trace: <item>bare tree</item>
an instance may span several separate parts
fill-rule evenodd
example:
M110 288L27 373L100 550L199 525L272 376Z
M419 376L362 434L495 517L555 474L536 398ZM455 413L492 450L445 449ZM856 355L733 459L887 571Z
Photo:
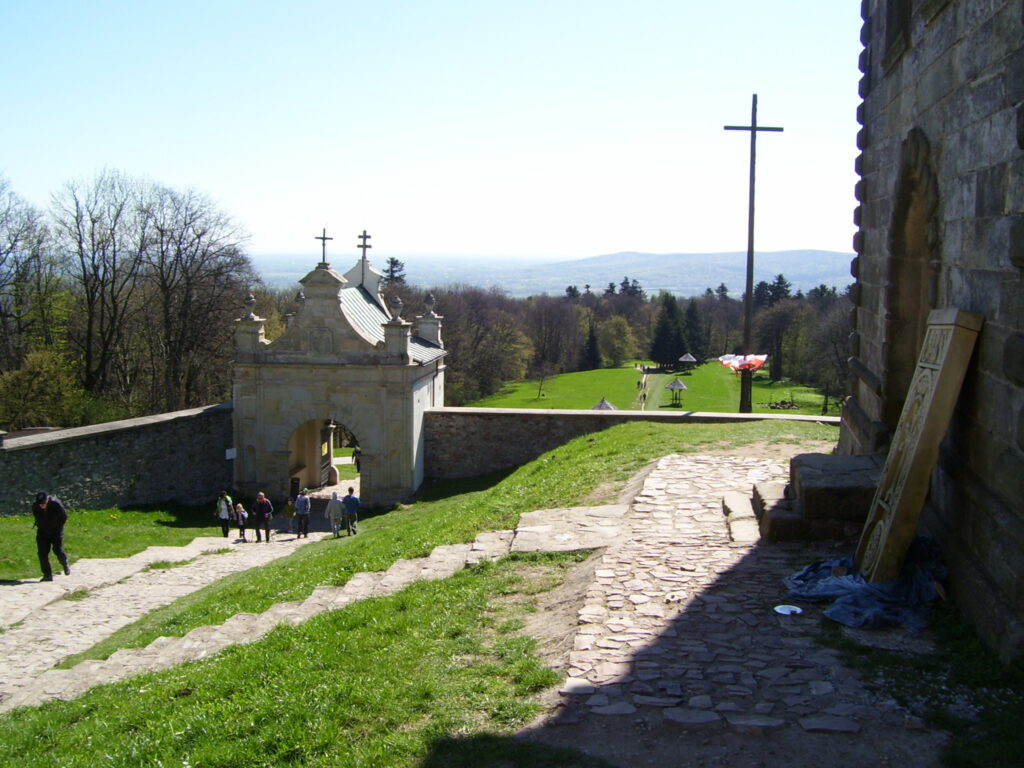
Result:
M14 193L5 178L0 177L0 372L17 368L34 346L52 347L58 335L54 326L59 315L56 293L59 280L55 266L47 251L47 230L43 221L43 214Z
M114 389L113 375L115 358L123 352L130 319L136 308L133 301L142 264L140 254L148 239L145 215L141 212L139 183L114 171L103 171L91 182L70 182L52 198L52 216L56 246L67 259L71 278L76 285L80 306L72 319L69 336L72 347L80 354L80 379L86 391L103 393Z
M153 372L154 404L171 411L199 403L219 390L224 397L230 377L225 356L230 347L232 321L241 305L246 286L256 280L249 258L241 251L245 236L237 226L207 198L193 191L180 192L164 187L153 187L147 193L143 209L148 237L142 252L147 338Z

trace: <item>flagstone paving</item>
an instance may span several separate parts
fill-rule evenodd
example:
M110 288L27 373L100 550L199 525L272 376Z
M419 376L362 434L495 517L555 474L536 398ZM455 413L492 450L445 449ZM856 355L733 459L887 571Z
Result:
M241 614L216 627L202 627L181 638L159 638L146 648L118 651L107 660L86 662L70 670L41 670L61 658L60 640L69 616L91 612L103 617L81 632L80 646L87 647L127 621L118 605L133 594L151 590L167 603L177 588L165 586L175 571L133 575L120 593L106 586L82 601L59 600L32 614L0 637L0 711L57 698L71 699L95 684L208 656L231 644L252 642L283 621L296 622L362 598L393 593L416 579L444 578L470 563L516 551L604 547L602 559L577 618L578 624L555 711L535 727L550 734L553 724L597 728L670 727L759 735L780 731L851 736L883 728L903 730L908 716L892 701L877 698L839 661L836 653L814 642L821 611L810 606L800 615L781 615L772 609L787 600L782 577L807 564L807 546L761 543L749 534L750 521L743 513L733 520L723 512L723 496L736 492L749 493L755 483L786 480L789 459L710 455L664 456L647 476L632 504L540 511L524 515L516 531L486 532L470 544L437 547L429 557L398 561L386 572L357 574L343 587L318 587L307 600L275 605L261 615ZM49 653L47 664L30 661L24 643L29 626ZM201 557L193 570L207 573L233 554ZM7 612L7 590L0 590L1 607ZM248 543L245 554L261 548Z
M686 765L870 765L934 766L943 735L928 731L893 700L871 693L854 673L840 664L838 653L817 643L822 608L804 604L800 615L782 615L773 608L788 602L782 578L808 564L812 552L823 560L835 544L775 544L752 539L745 513L733 522L723 511L723 497L732 492L750 493L753 483L785 480L789 462L744 457L687 455L663 457L646 479L624 522L624 532L603 552L578 620L566 676L552 711L523 732L524 737L583 748L617 764L679 765L686 743ZM696 741L679 741L685 731L704 734Z

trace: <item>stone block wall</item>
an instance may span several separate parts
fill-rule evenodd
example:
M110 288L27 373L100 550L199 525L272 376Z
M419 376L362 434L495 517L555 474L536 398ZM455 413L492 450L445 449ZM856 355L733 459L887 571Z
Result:
M1024 384L1024 0L863 0L860 121L857 196L853 299L856 307L851 345L854 397L848 402L840 449L854 454L883 449L903 399L897 370L909 352L899 347L930 308L956 307L983 315L985 321L932 482L923 527L941 539L952 573L953 594L990 644L1006 659L1024 657Z
M232 408L231 403L104 424L5 439L0 448L0 515L27 514L36 491L50 491L71 507L98 508L172 502L195 504L213 500L220 490L231 487L233 462L225 458L225 450L232 445Z
M763 419L800 420L839 424L839 418L768 414L682 413L652 413L641 411L596 411L466 408L429 408L425 413L425 474L427 478L446 479L473 477L517 467L581 435L599 431L615 425L632 421L647 421L665 423L730 423Z

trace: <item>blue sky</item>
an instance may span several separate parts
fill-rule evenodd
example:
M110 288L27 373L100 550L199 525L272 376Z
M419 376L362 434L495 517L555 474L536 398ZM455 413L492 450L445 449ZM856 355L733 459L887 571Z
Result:
M355 254L356 237L365 227L373 237L374 256L413 254L582 257L625 250L652 252L745 251L749 134L723 131L723 125L749 124L751 93L759 94L759 124L785 127L785 132L758 135L757 250L851 249L859 41L859 3L830 0L579 0L390 0L269 2L222 0L154 2L0 0L0 69L4 74L0 170L18 194L42 208L64 183L110 168L209 196L249 232L252 253L320 253L314 237L326 226L334 253Z

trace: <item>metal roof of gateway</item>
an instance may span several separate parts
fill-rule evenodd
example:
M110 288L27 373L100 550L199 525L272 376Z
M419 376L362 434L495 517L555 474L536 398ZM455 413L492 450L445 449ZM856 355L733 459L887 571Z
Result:
M360 286L342 287L339 295L343 313L355 331L369 343L373 345L384 342L385 337L383 324L389 321L390 317L364 287ZM416 336L411 336L409 350L412 361L422 365L436 361L447 354L446 350Z

